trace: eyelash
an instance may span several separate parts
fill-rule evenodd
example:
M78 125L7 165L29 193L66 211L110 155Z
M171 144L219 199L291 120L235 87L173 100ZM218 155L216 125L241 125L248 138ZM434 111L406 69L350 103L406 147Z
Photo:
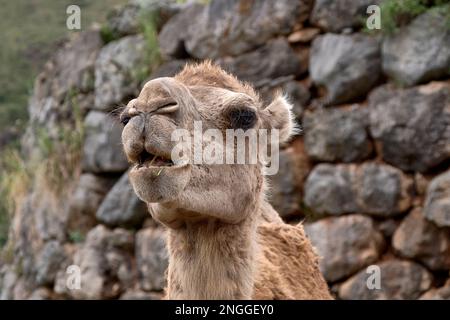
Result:
M177 103L176 102L172 102L158 108L155 112L159 114L164 113L171 113L177 111L179 107Z

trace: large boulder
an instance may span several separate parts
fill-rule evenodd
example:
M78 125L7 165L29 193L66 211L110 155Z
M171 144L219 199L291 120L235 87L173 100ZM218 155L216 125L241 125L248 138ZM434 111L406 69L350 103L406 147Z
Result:
M395 89L389 86L384 86L372 93L369 98L370 122L370 130L373 137L379 141L382 155L385 161L404 170L426 172L450 158L450 84L435 82L429 84L408 89Z
M367 109L356 109L352 108L347 110L341 109L324 109L310 113L306 113L303 119L304 136L306 151L313 159L321 161L336 162L334 161L348 162L361 161L368 157L372 150L372 145L368 136Z
M448 28L448 20L445 16L444 10L429 10L429 11L417 17L407 26L392 35L385 38L382 48L382 54L383 68L384 72L398 83L409 86L428 81L441 78L450 75L450 28Z
M99 110L108 111L113 109L125 99L133 95L137 95L140 82L147 76L148 71L151 61L146 61L146 44L143 35L134 35L125 37L109 43L103 47L99 54L95 63L95 100L94 107Z
M369 270L363 270L343 283L339 289L339 296L341 299L356 300L379 300L417 299L420 295L431 287L433 277L426 269L419 264L407 261L397 260L388 260L379 264L379 274ZM380 288L378 289L367 284L377 284L373 277L380 276Z
M106 172L111 173L124 172L128 167L128 163L122 148L121 137L122 129L120 124L115 117L109 114L94 110L89 112L84 122L85 130L85 139L83 149L82 167L85 172L102 173Z
M347 213L365 213L377 216L387 217L402 213L411 206L412 179L405 175L399 170L388 165L372 163L365 163L361 165L342 165L320 164L314 167L306 182L304 200L305 204L318 214L340 215Z
M298 24L306 20L312 5L312 1L306 0L257 1L245 2L238 0L213 0L203 8L190 7L168 21L164 26L160 34L160 45L163 53L180 57L184 50L194 57L199 58L216 58L229 55L236 56L265 44L268 40L279 35L286 35Z
M319 86L323 86L327 92L326 100L327 104L337 104L351 101L355 99L363 96L372 88L376 85L379 80L381 73L380 44L377 38L360 34L346 35L326 34L315 38L311 48L309 69L311 77L315 84Z
M375 228L372 220L368 217L361 215L347 215L349 216L325 218L310 224L305 224L305 231L320 256L320 268L326 280L332 282L337 281L343 278L351 275L362 268L378 260L383 249L383 237Z
M382 0L316 0L312 11L310 21L311 19L312 24L319 26L323 29L332 32L339 32L346 28L356 27L360 27L365 18L367 18L367 8L371 5L379 4Z
M149 215L145 203L138 199L128 179L128 172L124 173L120 179L109 192L101 204L96 214L96 218L101 222L110 227L137 227L141 226L144 220Z
M437 225L443 227L450 227L450 169L434 178L430 183L427 190L425 202L424 213L427 219L433 222Z
M166 270L168 266L168 252L166 247L167 237L166 232L160 228L148 228L139 231L136 235L136 260L139 278L141 287L145 290L153 290L160 291L164 289L166 285Z
M394 248L402 256L406 258L415 259L421 262L429 268L433 270L441 270L450 269L450 233L444 229L440 229L430 222L425 219L420 208L416 208L404 219L394 234L392 242Z
M279 38L270 41L265 45L254 51L243 54L237 57L229 57L218 60L218 63L226 70L234 74L241 80L251 82L258 87L265 79L272 79L291 75L295 76L303 72L299 58L284 38Z

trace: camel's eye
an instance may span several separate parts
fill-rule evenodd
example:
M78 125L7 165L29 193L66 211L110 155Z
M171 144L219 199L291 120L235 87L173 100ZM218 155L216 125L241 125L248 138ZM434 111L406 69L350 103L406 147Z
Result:
M125 115L121 115L120 117L120 121L124 126L128 123L131 118L130 116Z
M171 102L162 106L157 109L157 113L160 114L172 113L179 109L179 105L175 102Z
M238 108L230 111L228 115L230 122L231 127L234 129L241 129L246 130L253 127L255 125L256 121L257 120L255 111L252 110L248 108Z

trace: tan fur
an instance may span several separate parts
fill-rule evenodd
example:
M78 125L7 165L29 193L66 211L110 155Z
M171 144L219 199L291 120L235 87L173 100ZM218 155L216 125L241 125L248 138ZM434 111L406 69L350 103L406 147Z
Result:
M198 165L190 164L165 168L157 173L153 167L134 167L130 172L130 180L137 195L147 203L151 216L169 228L169 259L167 299L331 299L328 288L319 270L317 257L301 226L286 225L265 198L264 163L255 164L215 165ZM184 70L173 78L158 78L147 83L137 98L130 101L122 116L131 117L122 134L125 153L131 162L137 162L142 151L169 157L174 144L169 138L176 127L192 131L194 119L202 121L204 129L213 128L224 131L229 125L226 115L231 108L244 107L254 110L257 117L254 129L279 129L281 142L286 141L294 129L289 103L281 96L277 96L269 106L264 107L254 89L238 80L210 62L186 66ZM158 110L168 103L176 104L176 110L166 114Z

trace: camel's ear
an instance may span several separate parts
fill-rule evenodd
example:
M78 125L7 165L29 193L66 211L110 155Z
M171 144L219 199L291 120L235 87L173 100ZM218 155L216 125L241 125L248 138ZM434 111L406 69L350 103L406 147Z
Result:
M262 121L262 127L268 129L276 129L279 131L279 135L280 143L286 142L293 135L298 133L299 131L297 124L295 122L294 117L291 110L292 110L293 105L288 101L286 97L278 93L275 97L273 101L264 109L263 108L261 117Z

